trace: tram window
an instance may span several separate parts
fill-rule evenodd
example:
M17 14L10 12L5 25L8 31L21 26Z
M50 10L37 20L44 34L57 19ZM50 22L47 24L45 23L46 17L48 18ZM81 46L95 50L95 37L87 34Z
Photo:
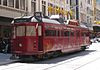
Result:
M14 26L12 33L13 34L13 38L17 37L16 36L16 31L15 33L16 29Z
M74 36L74 32L70 32L70 35L73 36Z
M79 31L76 32L76 33L77 38L78 37L80 36Z
M64 34L64 31L61 31L61 36L65 35Z
M86 36L89 36L89 32L88 33L87 31Z
M26 26L26 36L36 36L36 31L34 26Z
M45 30L45 36L50 36L50 34L49 30Z
M64 32L64 36L67 36L67 34L65 30Z
M42 30L41 26L38 26L38 36L41 36L42 34Z
M60 36L60 35L59 31L56 31L56 36Z
M67 36L70 36L70 31L67 31Z
M56 36L56 30L45 30L45 36Z
M84 33L82 31L81 36L84 36Z
M84 33L84 36L86 36L86 33Z
M25 26L18 26L16 27L17 31L17 36L25 36Z
M70 36L70 32L68 31L64 31L64 36Z
M80 33L83 34L81 36L85 37L86 35L86 33L84 32Z
M56 30L52 30L52 32L51 30L52 36L56 36Z
M83 33L86 35L84 36L89 36L89 33L87 32Z

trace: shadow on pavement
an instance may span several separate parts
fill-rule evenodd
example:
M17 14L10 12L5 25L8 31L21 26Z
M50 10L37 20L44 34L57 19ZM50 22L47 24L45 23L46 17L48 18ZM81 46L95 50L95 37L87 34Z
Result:
M19 62L21 63L34 64L53 64L63 61L71 59L73 60L70 61L72 61L82 58L82 56L85 56L91 53L97 51L95 50L87 50L85 51L81 51L70 53L65 54L59 57L49 59L45 60L38 61L32 62L24 61L26 62ZM72 59L73 58L75 58L77 59ZM80 57L78 58L76 57ZM70 62L69 60L68 62Z
M73 60L68 61L68 62L80 59L81 58L83 57L81 56L85 56L92 52L95 52L97 50L88 50L84 51L78 51L80 52L69 53L59 57L50 59L44 61L38 62L36 63L43 64L53 64L67 60L71 59ZM71 58L76 58L74 59ZM78 57L80 58L77 58Z
M19 62L17 61L12 61L8 62L0 63L0 66L7 65Z
M8 54L0 53L0 66L5 65L11 64L17 62L14 60L10 60L10 58L11 54Z

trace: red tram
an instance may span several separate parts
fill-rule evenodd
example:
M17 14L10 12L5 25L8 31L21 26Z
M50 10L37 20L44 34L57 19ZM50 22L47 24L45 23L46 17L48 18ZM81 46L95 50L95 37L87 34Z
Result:
M86 46L90 45L89 32L90 31L86 28L84 28L77 26L71 25L71 23L74 24L74 23L76 24L79 22L69 21L70 24L68 25L62 24L60 23L56 20L49 19L45 18L42 18L42 16L38 16L41 14L38 14L34 16L27 16L19 18L14 19L13 24L14 28L13 32L12 45L12 55L13 53L12 57L18 57L18 59L30 58L34 59L32 58L47 58L53 56L57 56L62 53L64 53L80 50L85 50L86 48Z

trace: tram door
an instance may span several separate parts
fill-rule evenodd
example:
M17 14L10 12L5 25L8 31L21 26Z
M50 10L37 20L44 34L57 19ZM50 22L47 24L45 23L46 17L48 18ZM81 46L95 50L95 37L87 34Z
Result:
M40 24L38 27L38 49L39 51L43 51L43 43L42 30L42 26Z
M79 47L80 45L80 30L76 30L76 46Z

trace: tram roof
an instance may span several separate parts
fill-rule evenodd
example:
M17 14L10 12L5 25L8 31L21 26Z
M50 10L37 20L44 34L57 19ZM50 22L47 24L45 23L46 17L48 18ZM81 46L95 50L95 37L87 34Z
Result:
M25 19L28 20L26 19L30 19L30 22L40 22L33 16L25 16L23 17L17 17L13 19L15 20L19 20L17 23L20 22L18 23L23 22L24 22ZM49 23L60 24L58 21L51 19L46 18L42 18L42 22L47 23ZM16 23L17 22L13 21L12 23ZM20 20L22 19L24 19L24 20ZM28 22L27 20L26 22Z

